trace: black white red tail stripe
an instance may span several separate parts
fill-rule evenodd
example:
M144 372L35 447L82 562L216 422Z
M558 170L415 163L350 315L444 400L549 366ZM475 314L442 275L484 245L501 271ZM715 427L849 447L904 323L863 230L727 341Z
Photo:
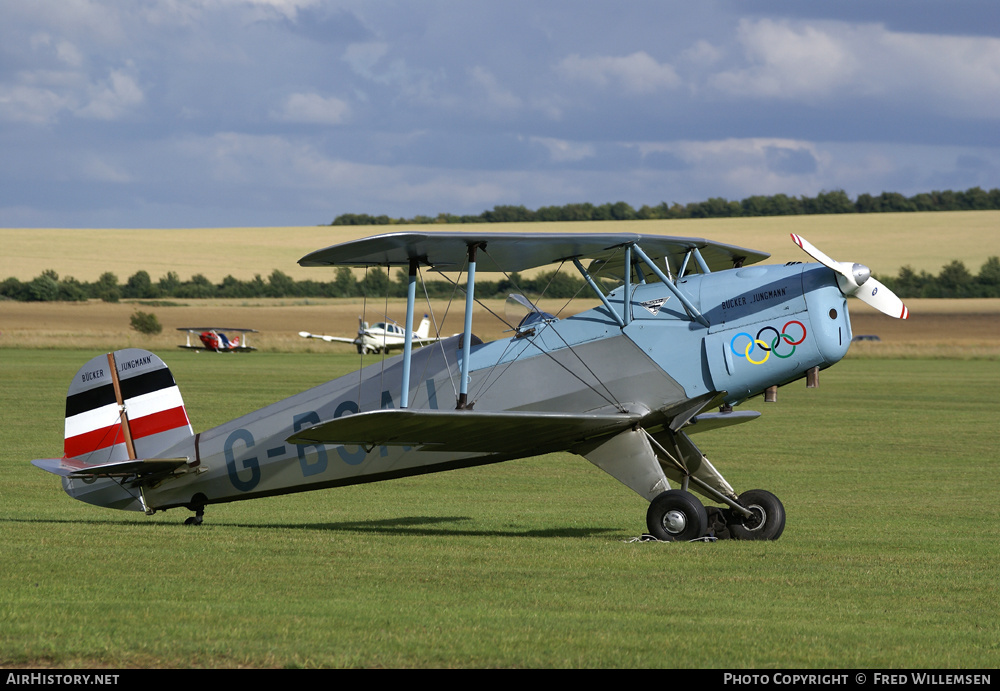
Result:
M126 424L138 458L151 457L194 435L178 388L168 368L156 355L140 349L126 349L114 352L112 360L105 355L94 358L81 368L74 378L67 395L64 452L65 457L79 460L89 464L126 460L131 456L126 446ZM124 415L119 407L110 363L115 362Z

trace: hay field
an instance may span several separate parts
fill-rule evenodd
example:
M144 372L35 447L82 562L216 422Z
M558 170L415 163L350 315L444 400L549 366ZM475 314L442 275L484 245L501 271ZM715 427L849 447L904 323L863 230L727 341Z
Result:
M771 263L808 259L789 239L789 232L800 233L835 258L865 262L877 273L893 275L904 265L936 273L946 263L960 258L974 274L989 256L1000 256L1000 211L903 214L844 215L662 221L507 224L472 226L395 226L141 230L1 229L0 276L30 280L47 269L83 280L94 280L105 271L114 271L122 283L136 271L147 270L154 280L172 270L185 280L198 272L218 283L228 274L244 280L278 269L298 279L329 279L329 270L298 267L297 259L315 249L377 233L402 231L633 232L703 237L772 252ZM361 313L372 323L386 316L401 321L406 311L401 300L252 299L246 300L175 301L179 306L145 306L133 303L0 303L0 347L75 347L109 349L128 345L159 350L174 348L186 338L176 328L213 326L253 328L260 331L250 342L264 350L323 352L351 347L298 338L298 331L344 336L354 335ZM850 301L855 334L878 334L883 342L852 347L852 356L899 357L925 356L995 358L1000 354L1000 300L907 300L912 316L906 323L884 318L857 300ZM155 313L165 330L158 337L145 337L131 330L129 318L137 310ZM440 334L460 332L462 305L453 305L447 316L445 302L432 303ZM481 307L475 321L477 335L487 341L500 337L505 327ZM594 301L575 301L565 313L563 301L545 302L542 308L562 316L593 306ZM502 301L486 301L486 308L503 315Z
M649 221L459 225L181 229L0 229L0 280L11 276L26 282L49 269L85 281L94 281L104 272L113 271L122 283L138 270L146 270L155 281L172 270L185 280L199 272L217 284L229 274L244 281L258 274L266 278L276 268L298 280L327 280L329 273L319 269L298 267L297 260L315 249L383 232L431 232L439 230L474 232L632 232L706 238L772 253L773 263L805 260L805 255L788 239L791 232L801 234L834 258L865 263L877 274L895 275L903 265L937 274L942 266L958 258L975 274L989 256L1000 255L1000 211L890 214L864 214L718 219L653 220Z

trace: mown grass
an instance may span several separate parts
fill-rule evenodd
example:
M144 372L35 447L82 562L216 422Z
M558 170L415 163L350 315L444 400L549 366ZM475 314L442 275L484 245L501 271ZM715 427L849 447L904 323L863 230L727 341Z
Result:
M184 527L183 510L148 517L99 509L69 500L55 479L26 462L61 450L63 397L72 374L93 352L7 349L0 358L3 397L0 456L0 666L90 667L722 667L726 668L995 667L1000 661L998 610L997 468L994 387L1000 376L997 361L851 359L821 374L820 389L785 386L760 421L695 438L736 489L769 488L785 502L789 526L777 543L666 544L629 542L644 531L645 502L579 457L561 454L417 478L209 507L204 526ZM244 358L202 357L167 356L197 431L355 367L351 354L259 353Z

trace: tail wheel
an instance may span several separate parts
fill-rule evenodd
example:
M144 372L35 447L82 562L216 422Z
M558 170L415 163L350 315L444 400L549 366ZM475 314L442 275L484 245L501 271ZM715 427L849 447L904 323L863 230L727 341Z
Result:
M738 498L739 503L753 514L749 519L733 513L733 522L728 525L732 538L743 540L775 540L779 538L785 526L785 511L782 504L775 495L764 490L757 489L744 492Z
M708 519L706 510L702 503L691 493L681 490L667 490L653 499L647 512L647 526L649 533L659 540L668 541L688 541L703 537L707 532Z

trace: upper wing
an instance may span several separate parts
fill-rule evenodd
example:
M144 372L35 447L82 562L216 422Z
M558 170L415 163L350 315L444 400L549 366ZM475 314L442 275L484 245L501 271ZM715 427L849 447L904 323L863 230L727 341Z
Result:
M711 270L729 269L738 263L749 264L762 261L771 255L766 253L702 239L628 233L537 233L449 232L405 232L384 234L332 246L312 252L298 261L301 266L387 266L391 265L404 266L415 260L443 271L460 270L465 266L470 246L477 245L483 250L477 254L477 270L515 272L575 259L608 261L620 255L623 246L638 243L652 260L666 259L674 266L691 250L697 248Z
M286 440L294 444L358 444L368 447L385 445L414 447L426 451L492 453L515 457L541 454L569 448L588 439L622 430L636 423L641 416L625 414L598 415L525 411L479 412L472 410L451 411L439 410L386 409L344 416L300 431Z
M176 330L183 331L187 331L193 333L200 333L206 331L229 332L252 333L258 333L256 329L224 327L211 327L180 327Z

